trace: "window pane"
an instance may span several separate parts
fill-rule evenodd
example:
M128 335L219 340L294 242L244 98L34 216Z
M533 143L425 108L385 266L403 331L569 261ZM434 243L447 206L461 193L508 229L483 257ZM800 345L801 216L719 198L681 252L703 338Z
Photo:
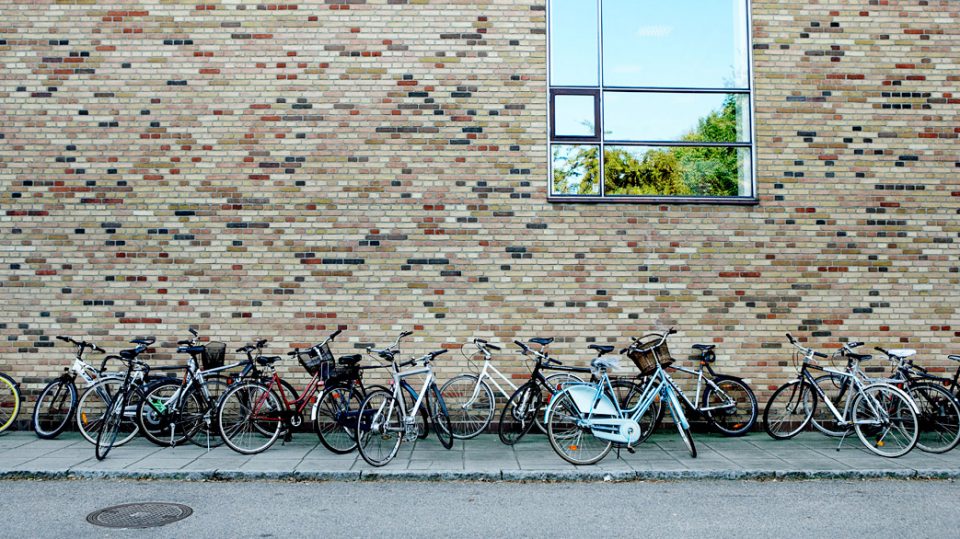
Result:
M719 88L747 88L747 63L746 0L672 0L666 1L602 0L603 26L604 86Z
M554 120L556 125L554 126L555 136L572 136L593 137L597 136L595 124L595 99L593 95L555 95L555 113Z
M599 86L599 51L597 3L593 0L553 0L550 5L550 84L554 86Z
M750 153L749 148L719 147L675 147L607 146L604 151L604 165L605 195L700 196L752 196Z
M604 121L605 139L623 141L677 141L700 142L749 142L749 100L747 94L604 92Z
M552 193L560 195L599 195L600 190L599 181L599 147L592 145L558 145L551 146L552 160Z

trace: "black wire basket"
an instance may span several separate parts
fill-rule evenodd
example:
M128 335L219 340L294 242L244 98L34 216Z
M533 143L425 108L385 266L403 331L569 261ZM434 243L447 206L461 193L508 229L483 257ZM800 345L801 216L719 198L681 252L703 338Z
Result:
M223 366L225 356L226 344L222 342L210 342L205 345L201 358L202 363L205 370L215 369Z
M334 359L328 344L326 343L320 346L311 348L309 350L303 351L298 355L298 360L310 375L320 375L321 379L325 379L329 378L334 363Z

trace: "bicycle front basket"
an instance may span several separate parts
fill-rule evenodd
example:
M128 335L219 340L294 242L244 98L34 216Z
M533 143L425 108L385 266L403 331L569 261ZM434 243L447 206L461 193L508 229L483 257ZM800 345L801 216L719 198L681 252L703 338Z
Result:
M321 379L329 378L334 363L334 359L328 344L312 348L299 354L298 359L302 365L311 376L320 373Z
M207 370L222 367L224 364L224 360L226 347L225 343L219 342L210 342L205 345L201 358L204 369Z
M652 375L656 370L658 362L663 367L667 367L673 363L674 359L670 354L665 339L661 344L662 335L656 333L643 336L638 342L631 346L627 354L639 369L643 375Z

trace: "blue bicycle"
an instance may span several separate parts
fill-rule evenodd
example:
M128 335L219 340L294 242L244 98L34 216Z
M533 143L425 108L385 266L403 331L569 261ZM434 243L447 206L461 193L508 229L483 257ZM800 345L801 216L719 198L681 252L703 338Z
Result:
M616 398L623 393L615 391L606 371L619 366L616 358L597 357L590 363L597 382L570 383L553 397L545 413L545 423L551 446L565 460L575 465L593 464L604 458L614 446L633 452L632 446L647 436L641 427L641 420L658 398L667 404L682 439L693 458L697 455L689 424L674 388L662 367L672 362L666 344L668 336L677 332L671 329L664 334L653 334L653 338L634 339L632 344L621 352L629 357L648 378L645 386L630 392L626 398Z

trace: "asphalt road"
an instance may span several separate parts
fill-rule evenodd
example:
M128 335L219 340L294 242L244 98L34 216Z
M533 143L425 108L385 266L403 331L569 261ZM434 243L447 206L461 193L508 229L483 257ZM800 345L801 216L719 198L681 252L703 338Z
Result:
M4 507L0 537L193 537L451 537L614 537L631 536L704 537L946 537L957 535L954 506L960 494L960 485L952 481L797 481L775 482L699 481L620 483L534 483L336 482L316 483L246 482L84 481L0 481L0 494ZM112 504L165 500L192 506L194 514L181 522L146 530L120 530L96 527L84 520L88 513Z

